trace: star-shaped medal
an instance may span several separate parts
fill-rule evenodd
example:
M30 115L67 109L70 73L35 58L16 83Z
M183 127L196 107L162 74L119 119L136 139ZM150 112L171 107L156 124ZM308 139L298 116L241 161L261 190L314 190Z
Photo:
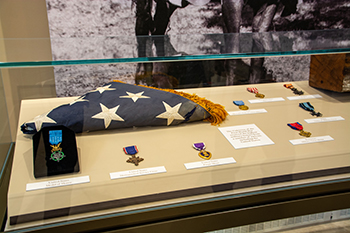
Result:
M125 96L121 96L118 98L130 98L135 102L140 98L151 98L147 96L142 96L144 92L143 90L143 92L135 93L136 94L128 92L127 91L125 92L129 95Z
M133 156L126 161L126 162L131 163L132 163L136 166L138 166L140 162L141 162L145 159L138 157L140 156L130 155Z
M169 106L168 104L163 101L163 104L166 110L166 111L162 113L157 116L156 117L156 118L160 118L167 119L167 125L170 125L173 121L174 120L186 120L178 113L180 106L181 108L182 103L180 103L173 107Z
M120 116L116 114L116 112L118 109L120 105L117 106L113 108L109 109L107 107L100 103L101 109L102 111L99 113L91 117L97 119L102 119L104 120L105 128L108 128L112 120L121 121L125 121Z
M109 88L112 84L105 86L96 88L96 89L89 92L94 92L99 91L100 95L101 94L105 91L117 90L114 88Z
M43 123L54 123L56 124L57 122L47 116L49 113L45 114L44 114L36 116L33 120L34 121L26 122L29 123L34 123L36 128L37 132L41 129Z

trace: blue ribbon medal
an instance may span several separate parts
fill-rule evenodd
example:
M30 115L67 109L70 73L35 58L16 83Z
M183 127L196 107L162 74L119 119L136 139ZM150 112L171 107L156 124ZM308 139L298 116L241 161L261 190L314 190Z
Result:
M205 150L206 147L204 143L202 142L198 143L194 143L193 145L194 149L199 150L197 151L201 151L197 154L202 158L208 160L211 158L212 154L210 152L206 151Z
M136 166L138 166L140 162L142 162L144 159L137 156L138 157L134 156L139 152L136 146L127 146L129 147L124 147L123 149L125 153L125 154L133 156L126 161L126 162L131 163L132 163Z
M240 100L238 101L233 101L233 103L237 106L239 106L239 109L243 110L247 110L250 108L248 106L244 105L244 102Z
M50 144L51 148L52 146L50 159L57 162L61 161L64 157L66 157L64 153L63 154L62 149L60 146L62 142L62 130L52 130L50 131L49 132L49 141L51 145Z
M323 115L319 112L315 112L314 108L311 104L310 102L305 102L303 103L299 103L299 107L300 107L305 110L308 111L309 111L312 116L320 117Z

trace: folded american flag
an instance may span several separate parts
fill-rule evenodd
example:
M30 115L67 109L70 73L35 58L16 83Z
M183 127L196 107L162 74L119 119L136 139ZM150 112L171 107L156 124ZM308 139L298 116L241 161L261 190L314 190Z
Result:
M55 125L62 125L67 127L77 133L91 131L132 127L149 126L176 125L181 123L201 120L205 120L210 122L214 125L218 124L226 118L227 114L223 106L214 103L198 96L176 91L169 89L160 89L138 85L133 85L115 81L98 88L89 92L70 103L59 106L47 113L37 116L32 120L25 123L21 126L22 132L26 134L33 134L39 131L43 127Z

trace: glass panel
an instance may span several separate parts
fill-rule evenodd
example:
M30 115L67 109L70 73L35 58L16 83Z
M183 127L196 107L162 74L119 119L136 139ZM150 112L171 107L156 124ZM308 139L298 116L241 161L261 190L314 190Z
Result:
M105 37L66 38L12 39L3 39L6 46L8 48L7 53L12 54L27 52L32 55L22 60L10 60L1 62L0 67L17 67L40 66L66 65L112 63L143 62L170 61L237 58L248 57L256 57L316 54L350 52L350 29L343 29L341 30L301 31L227 34L209 34L181 35L125 37L127 36ZM37 50L30 52L34 48L38 48L37 44L48 44L51 43L53 50L52 52L53 56L52 60L48 59Z
M12 143L11 137L9 121L8 114L8 110L7 108L5 96L3 83L1 71L0 69L0 110L1 108L0 115L0 179L1 181L2 170L4 164L6 160L7 154L10 147L11 141Z
M7 230L14 230L23 227L38 226L43 223L66 224L70 220L80 220L127 215L155 210L220 201L245 196L289 190L293 192L299 188L311 187L349 181L349 158L350 149L347 142L349 137L350 127L348 123L350 94L327 92L310 87L307 81L293 82L295 88L304 92L304 101L280 83L257 84L258 91L266 95L263 101L259 102L255 95L247 91L247 86L241 85L222 87L187 89L186 93L193 93L224 106L230 114L219 128L248 125L244 130L236 129L242 144L259 140L259 132L250 130L251 124L255 124L274 144L237 148L231 145L229 139L222 134L218 127L201 121L172 126L135 127L80 133L76 134L79 160L81 171L75 174L37 179L33 176L33 162L32 141L19 131L17 135L16 151L9 195L9 216L11 225L7 225ZM62 104L72 103L76 97L57 98L23 101L20 122L25 122ZM124 107L129 106L130 113L137 104L141 106L151 100L155 102L156 96L135 100L113 98L112 90L105 90L103 96L118 102L119 107L116 113L124 117L121 113ZM314 107L326 117L340 116L344 119L328 122L308 123L304 119L318 119L298 106L299 102L310 101ZM136 145L139 151L136 155L144 159L138 166L126 162L130 157L123 152L122 147ZM211 160L202 160L191 146L195 142L205 142L207 151L212 153ZM305 141L298 131L290 128L286 123L300 122L316 141ZM73 107L88 112L89 106L98 105L92 98L87 101L81 100L65 108ZM232 103L233 100L243 100L251 110L266 110L242 116L242 110ZM90 182L67 186L49 186L72 181L69 179L89 176ZM26 184L49 182L44 189L25 191ZM52 111L52 117L62 115L65 121L71 113L67 111L62 114L56 114ZM96 95L98 103L102 102L102 96L97 92L90 92L89 96ZM289 140L302 140L300 145L293 145ZM110 127L123 122L113 120ZM142 95L150 97L150 93L146 90ZM167 172L155 169L164 166ZM84 118L82 124L87 124L89 120ZM111 89L121 90L112 85ZM134 93L142 92L134 89ZM109 103L111 107L118 105ZM195 168L186 166L199 166Z

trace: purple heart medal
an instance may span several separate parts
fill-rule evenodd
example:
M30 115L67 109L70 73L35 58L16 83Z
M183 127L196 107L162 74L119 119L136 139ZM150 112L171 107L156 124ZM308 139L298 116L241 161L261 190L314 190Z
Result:
M193 145L194 149L199 150L197 151L201 151L197 154L202 158L208 160L211 158L212 154L210 152L206 151L205 150L206 146L205 146L204 142L199 142L201 143L194 143Z

